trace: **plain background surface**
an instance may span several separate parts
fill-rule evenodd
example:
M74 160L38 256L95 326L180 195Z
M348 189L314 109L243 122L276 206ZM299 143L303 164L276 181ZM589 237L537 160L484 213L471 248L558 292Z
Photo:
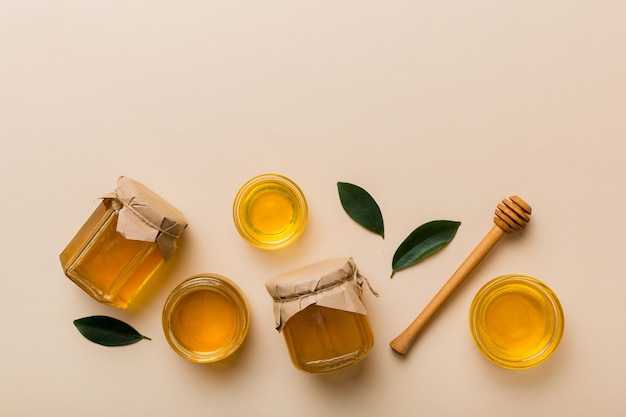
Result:
M0 366L0 416L320 416L324 415L399 416L618 416L626 409L624 241L626 121L626 2L618 0L552 2L540 1L218 1L3 1L0 5L0 168L2 183ZM99 305L63 276L57 256L97 205L97 198L113 189L118 175L128 175L146 184L184 212L190 224L178 256L126 312ZM298 372L290 363L282 336L273 329L272 303L263 286L266 279L313 261L351 255L381 297L365 296L376 338L375 348L361 365L333 375L313 376ZM519 372L502 369L485 360L473 345L466 321L471 298L490 278L509 273L530 274L546 282L559 296L566 314L565 336L553 357L539 367ZM198 272L217 272L239 283L249 300L253 323L244 348L232 359L211 365L189 364L171 351L162 334L160 316L165 298L177 283ZM250 176L272 171L289 176L303 188L310 205L310 223L302 238L284 251L264 252L243 242L232 225L231 206L236 191ZM505 238L422 335L407 357L396 356L387 344L414 318L490 228L496 203L515 193L533 205L533 220L523 233ZM389 280L394 249L416 226L433 219L459 220L463 223L454 241L441 252ZM154 340L122 348L105 348L86 341L71 324L75 318L104 313L126 321ZM359 227L342 211L336 191L336 181L350 181L367 189L382 207L386 228L385 240Z

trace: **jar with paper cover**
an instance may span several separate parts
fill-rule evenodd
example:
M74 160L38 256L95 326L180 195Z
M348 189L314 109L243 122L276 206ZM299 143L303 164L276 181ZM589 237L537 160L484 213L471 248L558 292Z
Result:
M366 309L362 301L363 285L366 284L372 293L377 296L370 286L366 278L360 274L352 258L339 258L318 262L275 277L266 282L266 289L273 298L276 323L276 329L283 334L292 361L296 368L311 373L326 373L350 366L364 359L372 349L374 340Z
M93 213L59 256L66 276L99 302L119 308L126 308L145 284L165 262L171 258L177 247L177 242L188 224L181 212L144 185L128 177L120 177L115 191L103 197Z

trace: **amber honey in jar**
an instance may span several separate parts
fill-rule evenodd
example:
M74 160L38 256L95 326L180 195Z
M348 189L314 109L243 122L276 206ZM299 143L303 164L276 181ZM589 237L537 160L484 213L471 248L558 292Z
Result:
M368 282L358 271L354 261L350 258L339 258L319 262L278 276L267 281L266 288L273 299L277 330L282 332L292 361L296 368L311 373L326 373L350 366L364 359L373 347L374 339L365 307L362 301L363 284Z
M119 308L126 308L145 284L154 274L174 253L177 241L188 224L182 213L155 193L140 183L128 177L120 177L115 191L103 198L93 213L59 256L65 275L99 302Z

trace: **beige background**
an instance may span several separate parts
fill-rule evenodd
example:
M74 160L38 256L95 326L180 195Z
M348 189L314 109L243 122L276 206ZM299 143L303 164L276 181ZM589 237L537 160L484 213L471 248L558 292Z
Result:
M618 416L626 407L624 235L626 122L626 2L622 1L316 1L152 1L4 0L0 7L0 169L3 190L0 294L0 416L319 416L326 415L397 416ZM57 256L122 173L143 182L181 209L191 223L178 256L127 311L99 305L63 276ZM336 256L352 256L381 296L365 295L376 337L375 349L362 365L333 375L313 376L298 372L290 363L282 337L274 331L271 302L263 286L267 278L307 263ZM473 345L467 324L468 307L476 291L489 279L507 273L528 273L546 282L559 296L566 312L566 334L555 355L539 367L519 372L501 369L485 360ZM185 362L171 351L162 334L159 315L170 289L189 276L203 271L224 274L240 284L250 301L253 323L245 348L233 359L207 366ZM234 193L249 178L267 171L291 176L304 190L312 210L308 229L296 245L277 252L263 252L245 243L236 233L230 214ZM511 194L519 194L534 207L533 219L525 233L505 238L449 303L404 359L393 353L387 343L410 322L489 229L495 204ZM391 258L396 247L414 227L439 217L464 222L452 244L428 260L389 279ZM154 340L122 348L105 348L86 341L71 324L75 318L103 313L125 320ZM386 224L385 241L359 227L342 212L335 186L336 181L351 181L369 190L381 206Z

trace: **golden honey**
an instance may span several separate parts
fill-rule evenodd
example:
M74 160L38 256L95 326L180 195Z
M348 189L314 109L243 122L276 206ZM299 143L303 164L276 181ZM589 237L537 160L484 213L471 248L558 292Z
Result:
M342 368L358 362L365 358L373 347L374 339L367 315L314 305L310 305L287 321L283 329L283 333L292 362L298 369L312 373L321 373Z
M174 289L166 301L163 312L162 319L165 336L172 349L182 357L192 362L203 363L213 362L226 358L236 351L243 342L247 334L249 326L249 315L247 302L239 288L231 280L216 274L205 274L194 276L182 283Z
M281 175L273 174L264 174L253 178L244 184L238 192L233 205L233 217L237 230L244 239L255 246L264 249L278 249L290 245L302 234L306 226L308 218L308 208L306 200L300 188L291 180Z
M163 263L163 257L156 243L125 239L116 231L119 205L118 200L108 200L101 203L60 256L66 275L96 299L106 304L121 308L126 308L135 295Z
M121 177L115 194L105 197L60 255L60 259L65 275L95 299L105 304L125 309L137 294L175 249L175 242L187 225L182 214L142 185L126 177ZM123 235L124 227L137 221L141 226ZM150 209L152 217L142 215L141 210ZM169 225L167 230L161 230L162 224L161 219ZM133 204L140 204L140 209L134 209ZM121 216L126 216L120 228Z
M374 339L367 314L361 299L363 286L367 281L358 271L352 258L338 258L315 263L272 278L266 282L266 288L274 300L277 330L282 331L292 363L300 370L311 373L325 373L338 370L355 364L365 359L373 347Z
M509 275L494 279L485 285L477 294L470 309L470 326L473 337L478 348L489 360L503 367L514 369L526 368L537 365L549 357L559 344L563 332L564 320L561 304L555 294L542 282L532 277L516 275Z

